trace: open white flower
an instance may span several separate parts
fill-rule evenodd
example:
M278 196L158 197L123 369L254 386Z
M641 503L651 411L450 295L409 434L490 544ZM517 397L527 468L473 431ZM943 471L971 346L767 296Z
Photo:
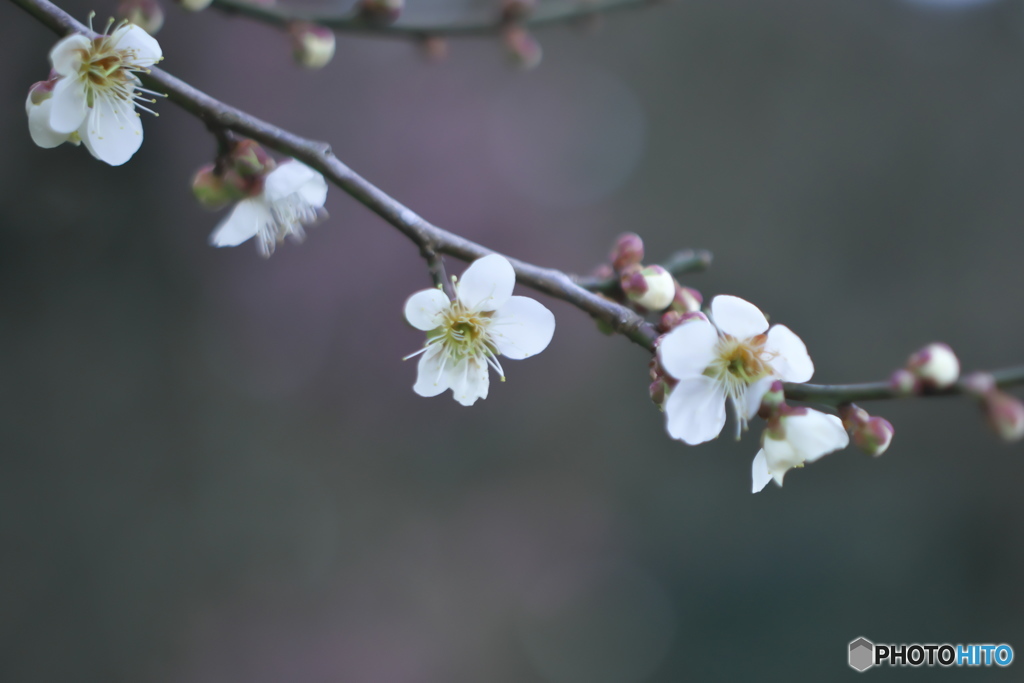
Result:
M274 252L276 245L290 235L300 242L306 237L303 226L311 224L326 216L326 212L323 208L328 190L326 181L320 173L296 160L292 159L283 162L265 176L261 192L238 202L232 211L218 226L210 236L210 244L217 247L236 246L253 237L258 237L257 246L262 256L268 257Z
M726 401L732 401L737 419L737 437L748 420L756 414L762 398L774 380L805 382L813 375L813 364L802 341L785 326L776 325L769 328L768 321L756 306L735 296L716 296L710 304L711 321L695 318L678 326L661 338L658 348L658 358L662 367L678 383L672 388L664 407L669 435L693 446L717 438L726 421Z
M415 328L428 332L425 347L407 358L421 354L414 391L424 397L436 396L451 388L456 401L466 407L487 396L489 385L488 365L492 366L504 380L504 372L497 358L498 354L516 360L537 354L547 347L553 335L555 324L554 316L545 306L528 297L512 296L516 276L511 265L503 256L492 254L474 261L456 284L456 299L451 301L440 289L428 289L412 294L405 306L405 317Z
M773 478L780 487L788 470L816 460L825 455L849 446L849 437L838 417L807 408L796 408L793 414L782 416L770 422L764 433L762 447L754 458L752 466L752 493L758 493Z
M143 93L154 94L142 88L137 76L162 59L161 48L155 39L135 24L122 23L110 34L91 39L81 34L66 36L51 49L50 60L57 78L52 90L52 96L39 104L33 120L33 111L29 109L30 125L34 140L42 146L54 146L76 133L93 156L111 165L122 165L140 148L143 137L141 121L135 109L139 101L151 102ZM38 116L43 107L48 109L47 132Z

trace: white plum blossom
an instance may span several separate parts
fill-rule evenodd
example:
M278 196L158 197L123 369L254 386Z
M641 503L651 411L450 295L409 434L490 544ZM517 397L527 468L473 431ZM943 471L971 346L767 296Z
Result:
M163 58L158 42L138 26L126 22L118 25L112 33L91 39L81 34L70 35L59 41L49 53L53 72L52 85L39 89L40 83L33 87L26 105L33 140L42 147L54 147L67 140L81 140L94 157L111 165L121 165L131 158L141 145L143 137L141 121L136 111L137 101L152 102L143 95L152 93L142 88L137 74L147 72L150 67Z
M752 493L758 493L773 478L780 487L788 470L816 460L825 455L849 446L849 437L838 417L807 408L795 408L792 413L771 420L763 435L762 446L752 462Z
M479 399L487 397L489 385L488 364L496 370L504 382L505 376L496 356L501 355L517 361L544 351L552 338L555 326L554 316L546 307L531 298L512 295L516 277L511 264L503 256L491 254L473 262L455 285L456 297L453 301L439 289L427 289L413 294L405 304L405 318L414 327L428 333L424 348L408 357L420 355L414 391L423 397L433 397L451 388L455 400L466 407L472 405Z
M658 359L661 366L676 382L664 405L668 431L671 437L696 446L719 436L726 420L726 401L732 402L737 420L737 437L750 418L758 412L762 398L774 380L805 383L813 375L813 364L802 341L787 327L780 325L769 327L768 321L756 306L738 297L721 295L714 298L710 306L710 321L697 316L675 328L661 338L658 347Z
M257 237L257 247L263 257L268 257L274 252L276 245L290 235L300 242L306 237L303 226L311 224L326 216L326 212L323 208L328 190L326 181L320 173L296 160L290 159L280 164L263 178L262 192L239 201L231 212L212 233L209 240L211 245L219 247L236 246L253 237Z

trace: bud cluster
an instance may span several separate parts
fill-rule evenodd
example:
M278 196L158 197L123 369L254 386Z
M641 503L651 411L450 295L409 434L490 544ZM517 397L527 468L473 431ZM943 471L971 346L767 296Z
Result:
M680 285L669 271L659 265L644 265L644 245L641 237L634 233L624 233L618 237L610 254L610 266L606 264L599 269L599 275L618 279L622 295L616 298L621 302L627 302L641 312L663 312L660 321L660 331L666 332L696 317L707 319L700 311L704 299L697 290Z
M871 416L868 412L854 404L848 404L840 407L840 416L844 426L850 434L854 445L869 455L880 456L886 451L890 444L894 435L894 428L888 420L878 416Z
M239 200L259 194L262 190L264 177L276 166L275 162L259 144L252 140L246 139L234 143L231 149L214 163L201 167L194 177L192 185L193 192L198 202L206 208L217 209Z
M1018 398L999 389L991 375L984 373L974 373L964 378L963 383L967 392L978 400L987 424L992 431L1005 441L1014 442L1024 438L1024 404Z
M927 345L910 356L905 367L898 370L891 377L890 384L900 395L918 394L947 389L953 386L959 377L960 365L957 357L950 347L944 343L938 342Z

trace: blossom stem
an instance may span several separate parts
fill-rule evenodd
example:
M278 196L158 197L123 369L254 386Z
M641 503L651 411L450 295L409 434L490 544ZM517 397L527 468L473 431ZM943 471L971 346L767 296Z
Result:
M241 15L267 24L284 27L295 21L303 21L317 24L339 32L368 34L404 38L422 38L428 36L475 36L497 34L506 23L498 11L473 18L455 19L398 20L390 24L368 20L357 11L344 14L298 9L280 5L256 3L249 0L213 0L211 6L227 13ZM522 25L533 26L562 23L624 9L637 8L653 4L656 0L565 0L539 4L526 16L516 22Z
M838 385L798 384L790 383L784 384L786 399L802 401L811 401L833 405L863 401L918 397L920 394L908 394L898 390L887 381ZM1002 388L1024 384L1024 365L993 370L989 372L995 380L996 385ZM962 395L970 393L966 384L962 379L947 389L927 391L923 396L943 396Z

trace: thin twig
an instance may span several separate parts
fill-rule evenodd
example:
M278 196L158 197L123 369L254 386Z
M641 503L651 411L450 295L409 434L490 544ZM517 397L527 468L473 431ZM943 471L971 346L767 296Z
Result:
M811 401L834 405L860 401L906 398L918 396L917 394L903 392L895 388L887 381L840 385L797 384L791 383L785 384L785 394L788 399L803 401ZM1004 388L1024 384L1024 365L995 370L990 372L997 386ZM924 396L945 396L962 395L971 393L962 379L947 389L928 391Z
M494 15L483 19L461 20L416 21L399 18L396 22L389 24L372 21L357 12L340 14L273 4L267 5L247 0L214 0L211 6L227 13L236 14L276 26L285 26L294 21L305 21L315 23L339 32L359 33L404 38L420 38L426 36L478 36L498 33L505 24L499 12L500 6L496 1ZM566 22L619 10L642 7L651 4L653 0L571 0L567 1L540 2L528 15L516 21L521 25L538 26Z
M659 264L667 271L677 278L690 273L700 272L707 269L712 261L712 253L706 250L683 250L673 254L666 262ZM574 281L580 286L588 291L597 292L608 295L621 294L621 285L618 276L609 277L575 277Z

